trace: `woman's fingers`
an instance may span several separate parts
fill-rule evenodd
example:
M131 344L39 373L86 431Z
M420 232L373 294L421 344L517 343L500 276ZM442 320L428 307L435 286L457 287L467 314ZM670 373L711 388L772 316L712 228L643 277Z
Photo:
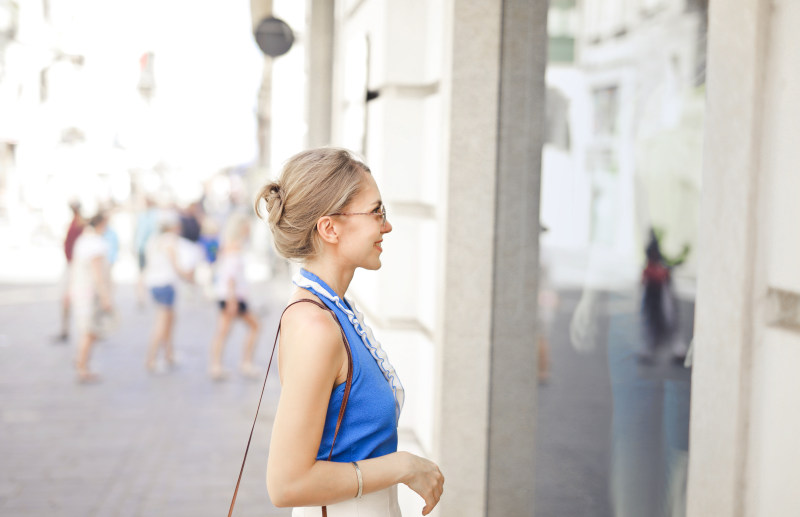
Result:
M408 455L412 462L412 476L410 480L406 482L409 487L424 499L425 505L422 511L422 515L428 515L438 503L443 491L444 478L440 470L437 465L429 460L413 455Z
M438 483L434 485L427 497L424 497L426 503L422 511L422 515L428 515L438 503L440 499L443 492L442 483L443 485L443 478L439 472L439 478Z

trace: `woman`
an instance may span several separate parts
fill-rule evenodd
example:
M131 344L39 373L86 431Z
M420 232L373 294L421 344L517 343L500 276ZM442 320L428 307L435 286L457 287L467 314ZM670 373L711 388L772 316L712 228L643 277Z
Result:
M193 271L182 269L178 256L180 221L177 215L171 212L166 212L161 215L159 225L159 233L148 240L146 251L145 281L157 306L155 322L145 363L146 370L152 373L156 371L156 362L159 351L163 350L167 367L173 367L175 363L172 337L175 319L174 305L176 294L175 285L180 277L189 282L193 282Z
M396 485L403 482L424 499L423 515L430 513L441 497L444 479L436 463L397 449L397 422L403 401L403 389L391 364L359 312L345 295L356 268L380 269L383 236L393 230L369 168L343 149L324 148L300 152L287 162L278 181L265 185L258 197L255 210L260 217L259 203L264 199L276 249L284 258L302 261L303 267L293 281L297 286L282 317L279 350L279 367L282 390L273 426L267 471L267 487L273 504L280 507L294 506L293 516L320 515L320 506L327 505L327 515L400 516ZM349 368L343 333L352 355L352 387L338 434L336 425ZM317 303L294 303L306 299Z
M222 238L222 244L216 266L215 290L220 311L218 318L217 329L212 342L209 374L213 380L223 380L228 377L223 365L223 355L225 344L234 321L238 318L248 325L249 330L242 355L240 370L243 375L249 377L259 376L262 372L252 364L258 335L259 324L248 303L248 288L245 276L245 263L244 248L250 233L250 222L248 217L240 213L232 213L226 222Z

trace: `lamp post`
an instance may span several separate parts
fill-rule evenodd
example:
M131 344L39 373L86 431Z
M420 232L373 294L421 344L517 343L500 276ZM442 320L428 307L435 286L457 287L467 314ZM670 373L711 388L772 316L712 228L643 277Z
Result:
M272 59L282 55L289 51L294 41L294 35L290 27L283 21L272 15L272 0L251 0L251 17L253 34L257 44L265 55L263 66L261 86L258 95L258 145L259 149L258 164L258 169L265 171L269 168L271 153L270 143L271 137L271 103Z

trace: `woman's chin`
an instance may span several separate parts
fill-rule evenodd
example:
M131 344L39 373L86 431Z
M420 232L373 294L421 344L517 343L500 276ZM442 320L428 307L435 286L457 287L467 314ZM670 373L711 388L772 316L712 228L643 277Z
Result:
M378 270L381 268L382 264L379 258L366 264L361 267L364 269L373 271Z

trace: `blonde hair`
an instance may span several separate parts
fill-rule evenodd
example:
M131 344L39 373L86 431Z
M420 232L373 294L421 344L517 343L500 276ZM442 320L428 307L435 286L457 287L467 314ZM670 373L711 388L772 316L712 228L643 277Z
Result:
M326 147L303 151L290 158L285 165L278 180L266 184L259 192L255 202L255 213L262 218L261 201L265 202L268 215L267 219L273 236L274 245L278 253L288 259L306 260L315 256L320 251L316 225L320 217L343 210L359 192L364 175L370 173L370 169L346 149Z

